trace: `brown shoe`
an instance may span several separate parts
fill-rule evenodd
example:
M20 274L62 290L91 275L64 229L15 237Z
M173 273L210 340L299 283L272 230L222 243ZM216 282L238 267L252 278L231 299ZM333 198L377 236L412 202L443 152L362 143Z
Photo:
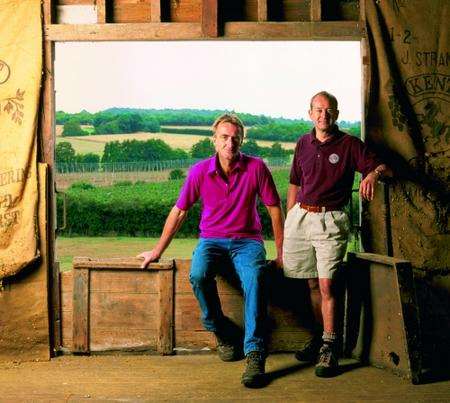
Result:
M241 381L243 385L249 388L257 388L265 386L265 353L258 351L253 351L248 353L246 357L247 361L245 370L242 376L242 380Z
M221 360L227 362L236 361L242 358L242 352L241 354L242 349L231 340L216 332L214 334L216 338L216 346L218 355Z
M319 355L319 359L315 369L316 376L321 377L333 377L338 375L338 361L336 352L334 346L327 343L324 343L320 350Z

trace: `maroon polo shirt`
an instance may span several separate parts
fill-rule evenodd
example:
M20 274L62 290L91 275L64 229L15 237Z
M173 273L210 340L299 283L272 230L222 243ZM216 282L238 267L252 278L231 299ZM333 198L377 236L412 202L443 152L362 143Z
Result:
M325 206L341 210L350 200L355 171L361 172L364 177L382 163L359 138L347 134L341 131L335 126L332 137L324 142L318 141L315 136L315 129L301 137L297 143L290 175L290 183L300 187L297 197L297 202L318 206Z

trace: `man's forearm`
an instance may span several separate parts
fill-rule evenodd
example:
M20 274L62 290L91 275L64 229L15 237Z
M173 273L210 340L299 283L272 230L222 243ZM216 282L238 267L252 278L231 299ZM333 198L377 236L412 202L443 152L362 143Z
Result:
M287 211L288 211L295 205L298 192L300 187L292 184L289 184L287 194L287 203L286 207Z
M161 256L170 243L172 239L179 229L184 221L187 215L187 211L181 210L175 206L174 206L167 217L166 221L163 228L160 238L154 249L155 252L160 256Z
M277 206L267 206L267 207L271 220L275 243L277 254L277 258L282 256L283 239L284 219L284 215L281 206Z

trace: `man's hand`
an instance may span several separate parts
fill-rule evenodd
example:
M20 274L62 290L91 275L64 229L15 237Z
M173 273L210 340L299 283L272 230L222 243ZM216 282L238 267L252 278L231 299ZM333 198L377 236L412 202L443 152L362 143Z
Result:
M361 182L359 190L360 196L365 199L369 201L370 201L374 198L375 186L379 175L374 171L368 174Z
M275 268L278 269L283 269L283 263L282 256L279 255L275 260L273 260Z
M155 250L149 250L151 251L147 251L143 252L136 257L143 259L144 259L143 263L141 264L141 268L146 268L149 263L159 260L160 256Z

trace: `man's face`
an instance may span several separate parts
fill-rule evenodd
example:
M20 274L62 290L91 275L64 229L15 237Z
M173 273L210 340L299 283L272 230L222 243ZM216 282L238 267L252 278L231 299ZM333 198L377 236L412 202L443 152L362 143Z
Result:
M310 111L309 110L309 115L314 124L316 130L327 132L331 131L332 128L338 117L339 113L335 105L330 102L325 96L320 95L315 97L312 103L312 107Z
M215 149L218 154L220 159L225 160L232 161L238 154L242 141L242 137L240 136L238 127L231 123L227 122L221 122L217 127L213 139Z

